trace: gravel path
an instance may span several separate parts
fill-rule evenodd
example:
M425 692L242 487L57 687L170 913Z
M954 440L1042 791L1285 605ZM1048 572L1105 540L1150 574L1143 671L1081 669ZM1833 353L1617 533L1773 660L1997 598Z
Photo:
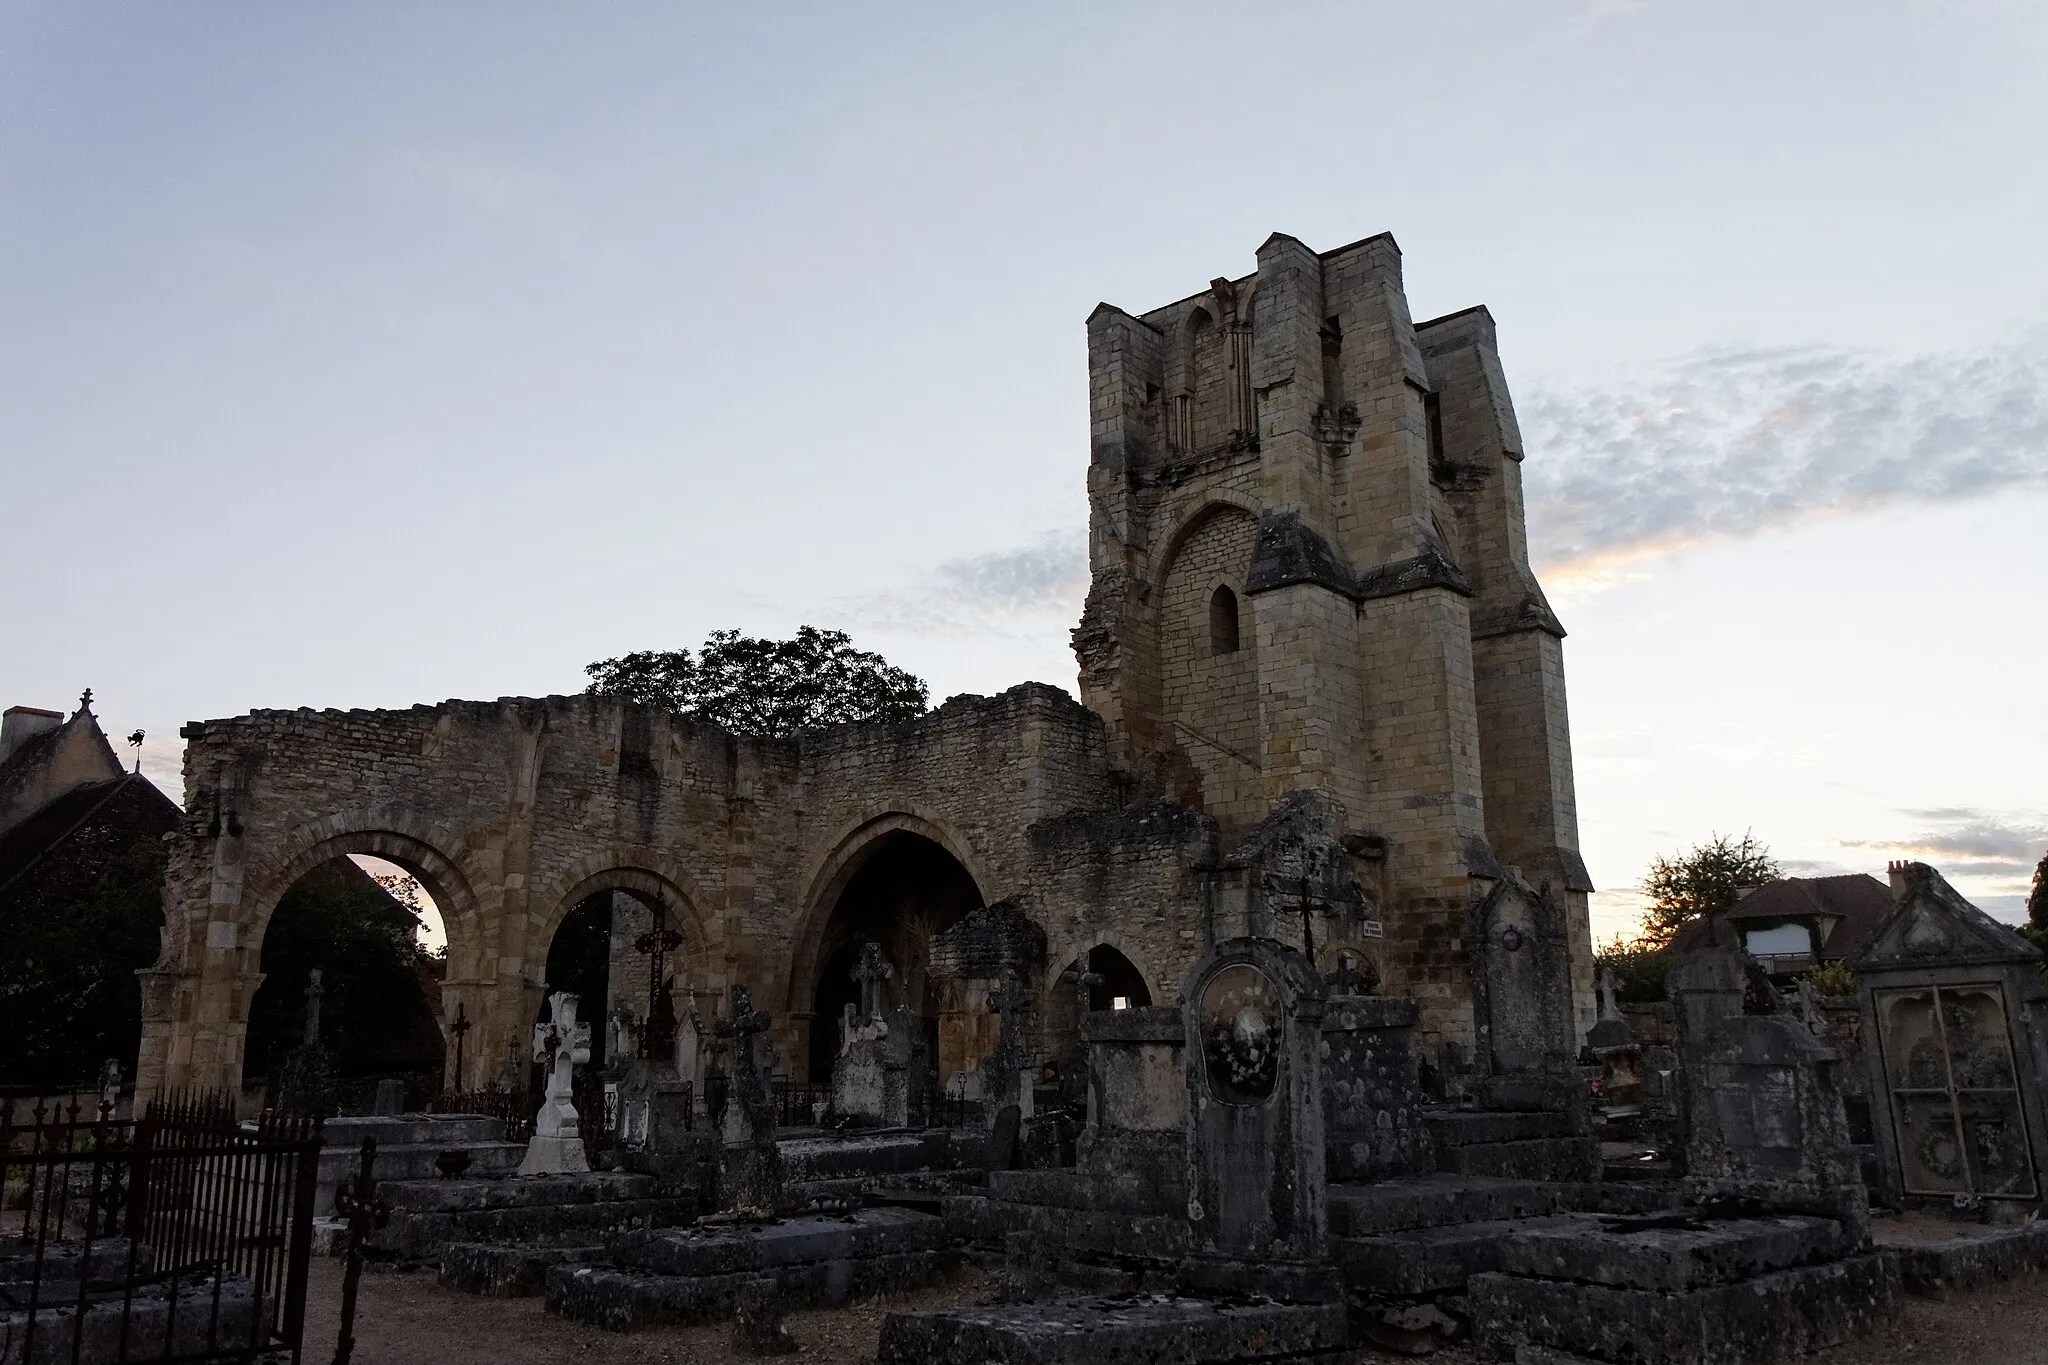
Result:
M682 1365L721 1365L742 1359L730 1348L730 1325L655 1329L619 1334L573 1324L545 1312L540 1299L490 1300L442 1289L430 1272L402 1273L366 1273L362 1283L356 1359L362 1365L534 1365L567 1361L676 1362ZM1814 1365L2048 1365L2048 1278L2036 1276L1943 1301L1908 1298L1903 1316L1893 1332L1809 1357ZM894 1310L973 1304L991 1289L987 1275L970 1269L950 1283L834 1310L795 1312L788 1322L802 1350L786 1359L811 1365L866 1365L871 1362L883 1317ZM313 1261L305 1356L307 1365L324 1365L332 1358L341 1282L340 1261L322 1258ZM1442 1352L1433 1359L1446 1363L1476 1359L1468 1348Z
M487 1299L441 1288L431 1270L411 1273L368 1272L360 1284L355 1361L362 1365L550 1365L554 1362L676 1362L680 1365L718 1365L742 1359L730 1348L731 1325L653 1328L622 1334L576 1324L546 1312L539 1297L508 1300ZM867 1365L872 1362L882 1321L889 1311L971 1304L990 1292L983 1273L967 1269L951 1282L836 1309L794 1312L787 1322L801 1349L798 1354L778 1358L810 1365ZM312 1262L304 1355L305 1365L326 1365L333 1357L342 1279L339 1259L317 1258Z

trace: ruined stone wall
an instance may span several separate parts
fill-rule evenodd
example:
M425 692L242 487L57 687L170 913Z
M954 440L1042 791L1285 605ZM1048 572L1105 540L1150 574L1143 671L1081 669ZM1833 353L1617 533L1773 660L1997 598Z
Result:
M262 935L278 897L309 869L335 857L362 852L394 860L418 876L442 911L450 939L445 1011L465 1006L472 1021L469 1085L494 1075L537 1011L548 945L563 916L591 894L622 890L655 907L685 936L675 970L692 989L717 991L743 980L774 1013L784 1066L802 1053L819 936L837 893L875 839L902 830L932 839L964 865L984 897L1031 903L1036 863L1024 832L1033 822L1115 800L1098 720L1055 688L1029 684L994 698L963 697L907 724L841 727L788 741L742 739L674 716L590 696L451 703L402 711L264 712L186 727L186 824L173 848L162 959L146 980L145 1084L227 1084L238 1077L248 1008L258 982ZM621 982L645 991L644 968L620 963Z

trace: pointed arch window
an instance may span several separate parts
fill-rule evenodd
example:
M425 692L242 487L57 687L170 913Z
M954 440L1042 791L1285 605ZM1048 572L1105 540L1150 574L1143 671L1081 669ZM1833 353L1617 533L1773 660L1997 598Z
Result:
M1209 605L1209 622L1212 653L1218 655L1236 653L1241 647L1240 619L1237 595L1227 586L1218 586L1211 597Z

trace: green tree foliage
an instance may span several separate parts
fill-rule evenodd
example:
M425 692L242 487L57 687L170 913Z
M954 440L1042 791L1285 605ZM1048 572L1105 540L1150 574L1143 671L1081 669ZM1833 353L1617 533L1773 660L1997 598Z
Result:
M1595 953L1595 968L1611 970L1616 978L1620 999L1633 1002L1652 1002L1664 999L1665 980L1670 964L1670 954L1662 949L1645 945L1640 939L1628 940L1617 934Z
M1823 963L1807 972L1800 978L1819 995L1825 997L1840 997L1854 995L1857 990L1857 979L1854 973L1844 962L1838 960Z
M303 1036L306 985L311 967L323 969L322 1041L335 1055L343 1073L431 1068L440 1058L440 1034L427 993L427 977L440 966L417 942L421 921L417 897L408 878L374 879L343 858L311 871L282 896L264 934L261 964L265 979L251 1007L245 1067L248 1076L275 1076L278 1065Z
M923 680L888 663L881 655L855 649L846 633L803 626L792 639L779 641L745 636L731 630L712 632L694 658L689 650L639 652L588 664L589 691L678 712L739 734L778 736L845 722L907 720L925 712L929 692Z
M2048 955L2048 855L2044 855L2035 868L2027 902L2028 922L2021 930L2022 934ZM2048 964L2044 964L2044 971L2048 971Z
M1684 925L1698 916L1734 905L1743 890L1781 879L1782 872L1767 848L1746 832L1739 840L1718 834L1679 857L1654 857L1641 889L1649 901L1639 941L1646 949L1666 948Z
M9 901L0 935L0 1081L56 1089L91 1080L108 1057L118 1059L131 1078L140 1038L140 991L135 972L158 959L162 882L168 851L159 837L143 837L116 842L82 864L82 876Z

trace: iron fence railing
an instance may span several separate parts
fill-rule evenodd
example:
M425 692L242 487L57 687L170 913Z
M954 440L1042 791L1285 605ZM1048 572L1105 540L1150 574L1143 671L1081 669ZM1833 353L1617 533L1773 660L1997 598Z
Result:
M0 1361L207 1361L300 1358L320 1139L320 1121L272 1115L237 1124L231 1099L208 1095L155 1100L135 1122L88 1110L75 1101L60 1110L37 1104L24 1125L0 1108Z
M473 1091L440 1091L426 1098L423 1112L442 1114L468 1114L481 1115L499 1120L503 1126L503 1141L528 1141L532 1135L539 1101L521 1090L495 1086Z
M821 1112L830 1099L831 1090L828 1084L780 1079L771 1081L771 1095L774 1105L777 1125L783 1127L807 1127L815 1125Z

